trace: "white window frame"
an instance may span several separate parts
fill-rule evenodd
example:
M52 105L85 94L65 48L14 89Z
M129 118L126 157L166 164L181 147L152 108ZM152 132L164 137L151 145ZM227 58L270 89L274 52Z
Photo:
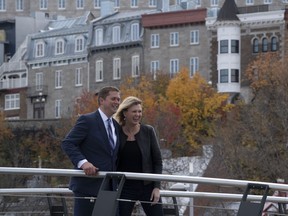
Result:
M14 94L9 94L5 95L5 110L11 110L20 109L20 94L18 93Z
M24 0L16 0L16 11L23 11L24 9Z
M131 26L131 41L135 41L139 40L139 37L140 33L139 35L140 30L139 27L139 23L133 23Z
M43 85L44 77L43 72L37 72L35 75L36 90L36 91L40 91L43 90Z
M157 0L149 0L149 7L156 7L157 5Z
M62 100L60 99L56 100L55 101L55 118L61 118L61 104Z
M179 59L170 59L170 75L173 75L179 72Z
M219 4L219 0L210 0L210 3L212 7L218 6Z
M191 30L190 33L190 44L193 45L199 44L199 37L200 33L199 35L199 30Z
M66 8L66 0L58 0L58 9L63 10Z
M151 34L151 48L159 48L160 46L160 35L158 34Z
M190 60L190 77L192 77L196 74L195 73L199 71L199 57L191 57Z
M103 61L101 58L100 60L96 60L95 65L95 81L98 82L102 82L103 80L103 74L104 76L103 69Z
M266 4L272 4L272 0L264 0L263 3Z
M0 11L6 11L6 0L0 0Z
M94 8L100 9L101 7L101 0L94 0Z
M138 0L130 0L130 7L133 8L138 8L138 2L139 4Z
M116 56L113 60L113 78L114 80L118 80L121 79L121 58L117 57Z
M55 89L59 89L62 88L62 72L63 74L62 70L56 70L55 73Z
M65 54L64 53L64 40L62 39L57 39L55 42L55 55Z
M120 0L115 0L114 2L114 6L115 8L119 8L120 6Z
M39 0L39 6L40 10L47 10L48 6L48 0Z
M42 41L38 41L40 42L36 42L35 57L43 57L45 52L45 43Z
M247 0L245 1L246 5L254 5L254 0Z
M84 50L84 37L82 36L77 36L75 39L75 52L80 52Z
M170 35L170 46L173 46L171 47L175 46L179 46L179 32L171 32Z
M120 43L121 34L121 30L120 26L113 26L112 31L113 32L112 35L112 43L115 44Z
M103 29L101 28L99 28L95 30L95 45L98 46L104 45L103 44Z
M150 62L150 71L153 76L153 79L156 80L157 76L157 71L159 71L160 67L160 61L158 60L154 60Z
M84 9L84 0L76 0L76 9Z
M83 77L82 68L76 68L75 71L75 86L82 86L83 84Z
M133 55L131 59L132 67L132 77L139 77L140 75L140 56L138 55Z

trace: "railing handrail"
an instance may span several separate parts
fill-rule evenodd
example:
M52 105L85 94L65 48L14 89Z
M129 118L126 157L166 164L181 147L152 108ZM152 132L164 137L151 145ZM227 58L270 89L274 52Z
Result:
M189 176L179 175L157 174L144 173L122 172L106 172L100 171L97 176L86 176L83 170L65 169L40 168L30 168L8 167L0 167L0 174L12 174L31 175L66 176L90 177L93 178L104 178L107 173L121 174L125 175L126 179L137 180L159 181L180 182L184 183L205 184L210 184L230 186L239 187L246 187L248 183L257 184L264 184L269 185L269 189L288 191L288 184L265 182L256 181L240 180L233 179L213 178L209 177Z
M224 199L235 200L240 201L244 195L242 194L223 193L201 192L181 191L161 190L160 189L160 193L162 197L186 197L201 198ZM30 194L28 195L43 194L62 194L60 195L67 194L73 194L73 193L70 189L66 188L8 188L6 189L0 189L0 195L4 195L7 194L11 195L14 194L21 195L25 195ZM284 203L288 203L288 197L267 196L266 202ZM263 197L259 195L249 195L246 200L255 201L260 201Z

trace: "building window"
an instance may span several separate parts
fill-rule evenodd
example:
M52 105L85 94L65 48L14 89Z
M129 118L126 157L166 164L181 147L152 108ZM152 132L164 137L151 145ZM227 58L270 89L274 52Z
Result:
M220 72L220 83L228 83L229 79L229 73L228 69L221 69Z
M140 65L140 59L139 55L136 55L132 56L132 77L136 77L140 76L140 67L139 69Z
M82 74L82 68L76 68L75 71L75 86L82 86L83 75Z
M101 0L94 0L94 8L101 8Z
M60 70L56 71L55 72L55 88L57 89L62 88L62 71Z
M221 54L226 53L228 53L229 47L228 43L230 42L227 40L221 40L220 43L220 52Z
M114 26L112 32L113 30L113 35L112 42L115 44L120 42L120 35L121 37L120 30L120 26Z
M179 70L179 60L177 59L171 59L170 62L170 76L172 76L178 72Z
M264 4L272 4L272 0L264 0Z
M84 7L84 0L76 0L76 8L79 9L83 9Z
M133 8L138 7L138 0L131 0L131 7L135 7Z
M77 38L76 36L75 43L75 52L80 52L84 50L84 40L83 36L78 36Z
M139 40L139 23L133 23L131 26L131 40L134 41Z
M246 0L246 5L253 5L254 4L254 0Z
M239 83L239 70L237 69L231 69L231 82L234 83Z
M179 44L179 33L177 32L173 32L171 33L170 34L170 46L178 46Z
M96 82L104 81L103 80L103 60L97 60L96 63L95 67L96 77Z
M103 44L103 29L96 29L95 34L95 42L96 46L99 46Z
M199 44L199 30L194 30L190 32L190 44Z
M263 38L262 41L262 52L267 52L268 50L268 42L267 38Z
M276 37L272 37L271 40L271 51L277 51L278 50L277 39Z
M157 6L157 2L156 1L158 0L149 0L149 7L156 7Z
M214 6L218 6L219 2L219 0L211 0L211 6L213 7Z
M36 83L36 91L42 91L43 89L43 73L41 72L39 72L35 74L35 77L36 81L35 79Z
M23 11L24 7L24 2L23 1L25 0L16 0L16 11Z
M259 51L259 41L256 37L253 41L253 53L258 53Z
M64 52L64 40L62 39L58 39L57 41L56 39L55 46L55 54L57 55L65 53Z
M201 0L196 0L196 7L200 7L201 5Z
M231 53L239 53L239 40L231 40Z
M113 79L115 80L119 80L121 77L121 59L119 58L114 58L113 61Z
M120 6L120 0L115 0L114 3L114 7L115 7L119 8Z
M20 108L20 94L18 93L16 94L9 94L5 95L5 110L21 109Z
M40 9L42 10L46 10L48 6L48 0L39 0L40 2Z
M61 100L55 100L55 118L61 118Z
M159 60L154 60L156 61L151 61L150 67L150 71L152 74L156 73L159 69L160 67Z
M190 77L192 77L195 73L199 71L199 58L197 57L194 57L190 58Z
M65 9L66 5L65 3L67 3L65 1L67 0L58 0L58 9Z
M151 48L159 48L160 41L159 34L151 34Z
M37 42L36 45L36 55L34 56L39 57L43 57L44 55L44 42Z
M6 11L6 0L0 0L0 11Z
M33 119L44 119L45 117L45 102L39 101L40 102L33 103Z

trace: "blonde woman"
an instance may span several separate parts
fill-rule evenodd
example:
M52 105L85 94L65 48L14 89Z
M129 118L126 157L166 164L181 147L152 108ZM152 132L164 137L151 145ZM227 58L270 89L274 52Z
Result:
M161 174L162 172L162 159L159 144L153 127L149 125L141 124L142 114L142 102L138 97L129 96L123 100L115 114L115 118L121 126L120 135L120 145L118 155L117 171L125 172L150 173ZM125 199L135 201L131 202L121 201L119 204L119 210L120 216L130 216L133 210L134 205L136 200L139 200L147 216L162 216L163 212L160 197L160 182L145 181L137 180L126 180L121 195L121 199Z

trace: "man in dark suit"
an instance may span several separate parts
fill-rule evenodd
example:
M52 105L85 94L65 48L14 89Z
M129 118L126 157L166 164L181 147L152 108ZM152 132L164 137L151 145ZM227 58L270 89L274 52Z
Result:
M96 112L81 115L74 126L62 142L61 147L68 156L76 169L80 169L84 170L85 174L89 176L97 175L97 171L116 171L116 166L117 154L119 146L119 125L115 120L110 117L117 111L120 101L120 92L116 87L108 86L101 89L98 93L98 98L99 108ZM71 178L69 187L73 192L75 197L74 208L74 216L89 216L93 213L94 203L86 197L96 197L102 182L102 178L76 177Z

